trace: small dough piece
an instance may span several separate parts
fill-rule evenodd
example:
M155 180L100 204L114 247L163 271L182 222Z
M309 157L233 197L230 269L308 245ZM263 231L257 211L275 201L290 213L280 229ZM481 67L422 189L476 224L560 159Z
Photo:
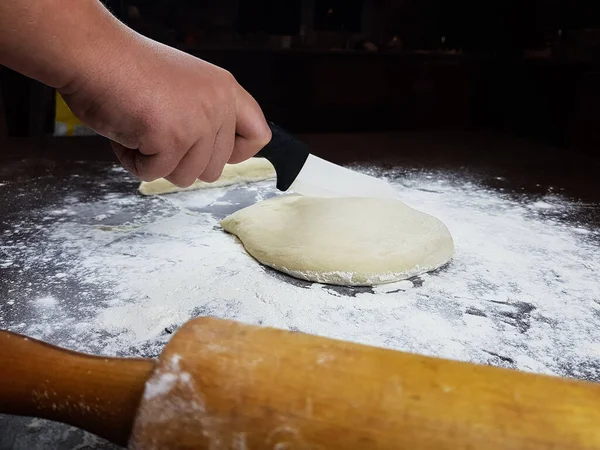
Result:
M433 270L447 263L452 257L454 250L453 240L447 228L440 220L412 208L399 200L368 198L325 198L288 195L273 198L240 210L222 220L221 225L227 231L239 237L247 251L261 263L298 278L321 283L354 286L368 286L398 281Z
M275 170L271 163L265 158L255 157L234 165L227 164L218 180L212 183L209 183L198 180L191 186L187 188L180 188L165 179L160 179L150 182L142 182L139 187L139 192L143 195L154 195L196 190L210 188L223 187L238 183L246 183L260 181L273 178L276 176Z

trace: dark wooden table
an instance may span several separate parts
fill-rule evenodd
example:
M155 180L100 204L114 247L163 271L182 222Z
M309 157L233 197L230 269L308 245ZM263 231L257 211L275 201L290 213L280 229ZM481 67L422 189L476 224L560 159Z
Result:
M366 162L432 169L451 169L465 167L473 170L488 171L509 176L515 184L524 183L532 189L539 183L561 186L567 194L593 200L600 200L600 158L587 155L571 149L561 149L540 143L493 132L437 131L417 132L408 132L324 134L298 135L301 139L309 144L313 153L337 163ZM0 175L6 179L17 176L23 177L39 175L36 171L43 170L53 173L72 161L95 161L112 162L116 161L107 141L99 137L49 137L45 138L10 138L4 143L0 143Z
M492 133L439 132L399 133L305 135L300 137L311 145L314 153L340 163L367 161L374 164L412 168L455 170L466 170L484 175L493 174L482 178L491 188L498 188L497 177L503 177L502 188L509 191L537 193L549 185L562 189L562 193L600 206L600 160L564 149L560 149ZM51 203L64 193L58 188L61 178L76 173L81 177L96 178L115 160L105 139L89 138L72 138L12 139L0 145L0 182L18 183L25 187L30 180L38 180L36 196L29 195L26 187L20 189L18 199L0 193L0 231L10 228L20 215L41 202ZM23 418L0 416L0 450L28 450L52 448L113 449L112 445L65 426ZM592 207L580 220L597 230L600 226L600 207ZM6 293L0 268L0 302ZM39 190L40 184L48 188Z

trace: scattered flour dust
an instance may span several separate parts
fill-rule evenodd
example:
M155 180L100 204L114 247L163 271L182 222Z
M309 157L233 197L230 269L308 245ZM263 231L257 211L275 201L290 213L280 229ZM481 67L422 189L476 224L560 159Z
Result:
M42 308L51 308L55 307L58 303L57 299L51 296L44 296L38 298L34 300L35 304Z
M175 386L178 383L182 382L187 383L191 383L191 375L187 372L182 371L179 364L181 358L180 355L174 355L165 364L162 368L154 372L152 377L148 381L145 386L144 399L148 400L167 395Z
M476 179L449 173L416 171L400 174L386 173L405 202L444 221L455 239L456 255L449 265L432 273L397 283L370 288L345 288L298 281L257 264L245 251L237 239L221 230L218 224L223 215L211 212L228 206L241 207L275 193L271 183L262 182L245 189L246 203L236 200L232 193L235 187L182 193L153 199L139 198L135 192L111 195L111 208L149 207L132 223L103 227L97 225L100 203L75 204L90 210L88 223L82 223L69 205L44 213L54 219L45 222L37 243L11 238L11 262L23 268L23 277L38 266L52 263L65 277L58 279L52 276L43 281L53 296L35 300L37 310L24 328L21 320L12 322L9 314L0 315L0 325L78 350L110 355L157 356L176 328L195 316L215 316L429 355L600 381L600 233L570 218L584 208L596 208L551 193L534 197L486 188ZM35 293L36 285L8 292L15 309ZM73 290L59 290L68 283L77 286L78 300L70 303ZM158 383L157 392L165 386Z

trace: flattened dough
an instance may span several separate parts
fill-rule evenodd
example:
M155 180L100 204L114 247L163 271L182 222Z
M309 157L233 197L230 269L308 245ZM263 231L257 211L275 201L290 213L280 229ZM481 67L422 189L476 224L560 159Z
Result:
M238 183L243 183L254 182L274 178L276 174L274 168L270 162L264 158L251 158L238 164L232 165L227 164L218 180L212 183L208 183L198 180L191 186L187 188L179 188L165 179L160 179L150 182L142 182L139 187L139 192L144 195L152 195L163 194L202 189L227 186Z
M356 286L367 286L398 281L438 268L451 260L454 250L453 240L447 228L440 220L412 208L399 200L364 198L324 198L290 195L272 198L243 209L223 219L220 224L227 231L239 237L247 251L261 263L298 278L321 283Z

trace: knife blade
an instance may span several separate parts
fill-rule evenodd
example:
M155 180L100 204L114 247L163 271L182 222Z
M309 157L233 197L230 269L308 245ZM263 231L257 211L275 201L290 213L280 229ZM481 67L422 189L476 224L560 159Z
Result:
M342 167L311 154L307 145L301 142L276 124L269 122L272 133L272 140L255 156L267 158L273 165L277 175L277 188L282 191L291 191L308 196L331 197L360 197L397 198L397 193L391 185L383 180Z

